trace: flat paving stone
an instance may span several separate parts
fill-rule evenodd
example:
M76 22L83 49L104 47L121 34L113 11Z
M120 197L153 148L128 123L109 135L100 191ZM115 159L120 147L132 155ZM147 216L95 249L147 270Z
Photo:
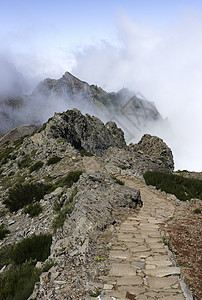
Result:
M152 270L144 270L144 272L146 275L159 277L163 277L171 275L180 275L180 269L177 267L166 267L161 268L157 268Z
M176 284L178 282L178 278L175 276L169 276L171 277L159 278L153 277L147 278L147 280L148 284L151 289L159 289L171 287L171 286Z
M135 266L131 266L128 262L128 264L113 264L111 269L109 273L109 275L114 276L128 276L135 275L136 277L136 272L137 268Z
M126 293L128 292L137 296L138 295L139 295L145 292L146 291L144 287L137 287L133 286L129 285L131 286L120 286L118 287L118 291L124 292Z
M146 265L155 265L157 267L172 267L172 262L168 261L149 261L151 262L146 262Z
M118 278L117 280L117 284L118 286L122 285L123 286L127 286L132 285L132 286L136 285L140 285L143 284L143 279L139 276L129 276L131 277L126 277Z
M150 251L150 248L146 246L142 245L143 246L130 247L130 251L133 253L140 252L146 252Z
M185 299L183 295L184 294L179 294L177 295L165 296L161 298L158 299L167 300L184 300Z
M113 258L124 259L129 260L131 256L130 252L128 251L110 251L109 258L115 259Z

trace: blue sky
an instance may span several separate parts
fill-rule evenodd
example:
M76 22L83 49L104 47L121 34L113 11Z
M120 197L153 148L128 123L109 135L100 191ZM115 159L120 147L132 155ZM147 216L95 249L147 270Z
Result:
M201 145L199 136L202 131L201 113L202 107L202 0L130 0L86 1L76 0L72 1L64 0L0 0L0 56L13 63L28 81L30 87L34 87L41 80L47 77L58 78L67 70L87 82L101 86L108 91L116 91L123 87L128 87L132 90L139 91L149 100L154 101L163 117L168 117L174 129L174 137L169 138L162 132L162 137L166 140L174 151L177 163L176 168L202 170Z
M83 49L89 45L96 44L103 40L113 44L118 43L119 25L121 16L126 15L137 23L155 30L165 29L178 22L181 15L185 15L191 12L202 15L202 1L190 0L133 0L85 1L77 0L73 1L63 0L0 0L1 15L0 22L0 51L11 55L13 59L18 66L26 65L31 55L33 62L30 66L30 73L40 76L53 76L58 76L67 69L71 69L72 65L72 54L79 49ZM37 66L38 72L34 70L34 66ZM52 61L53 69L48 61ZM41 58L41 68L39 68ZM58 63L58 69L55 68Z

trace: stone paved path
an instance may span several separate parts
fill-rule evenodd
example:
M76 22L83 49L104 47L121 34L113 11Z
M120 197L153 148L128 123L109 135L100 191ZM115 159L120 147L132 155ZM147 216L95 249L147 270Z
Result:
M147 187L134 179L127 179L121 178L127 185L141 190L141 196L144 204L138 214L128 218L121 225L118 231L116 241L113 245L109 255L109 260L110 266L109 275L104 278L106 283L104 286L105 294L110 296L102 299L114 299L132 299L141 300L150 299L179 300L185 299L180 286L180 269L176 267L172 258L172 254L164 244L159 229L161 222L171 217L174 211L174 207L170 201L160 193Z

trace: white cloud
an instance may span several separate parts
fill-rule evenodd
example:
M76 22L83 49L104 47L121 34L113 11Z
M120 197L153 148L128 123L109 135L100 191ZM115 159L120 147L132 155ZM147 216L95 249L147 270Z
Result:
M166 133L162 133L162 136L174 152L176 163L176 168L202 171L202 159L201 152L202 140L200 136L202 129L201 111L202 111L202 41L202 18L193 13L189 15L182 16L177 23L167 28L160 31L156 31L138 24L125 15L120 18L119 23L119 34L117 43L119 46L103 42L96 46L90 46L76 55L76 65L72 70L75 75L91 83L95 83L109 91L121 89L124 86L136 91L141 91L148 100L155 102L161 114L169 119L172 125L175 137L170 138Z

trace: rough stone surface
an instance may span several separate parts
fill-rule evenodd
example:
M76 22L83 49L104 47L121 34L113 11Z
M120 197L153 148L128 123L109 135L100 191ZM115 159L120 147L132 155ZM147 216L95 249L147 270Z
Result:
M103 155L106 149L110 147L126 148L126 144L124 138L124 134L122 130L118 128L114 122L109 122L104 125L104 123L96 117L92 117L87 114L82 116L81 112L76 109L74 109L62 113L56 114L54 116L46 126L43 134L46 136L56 138L62 138L66 139L69 143L77 149L83 149L97 155Z
M172 153L171 149L167 146L163 140L156 136L152 136L148 134L145 134L137 144L130 144L129 146L129 150L132 151L141 153L147 156L162 160L162 161L166 168L170 170L171 173L174 169L174 162Z
M132 174L137 177L142 177L143 174L148 171L160 171L164 172L166 171L170 171L170 167L167 167L162 160L142 153L129 150L129 148L125 149L120 149L110 147L112 148L107 149L101 161L103 167L108 173L121 175L128 174Z

